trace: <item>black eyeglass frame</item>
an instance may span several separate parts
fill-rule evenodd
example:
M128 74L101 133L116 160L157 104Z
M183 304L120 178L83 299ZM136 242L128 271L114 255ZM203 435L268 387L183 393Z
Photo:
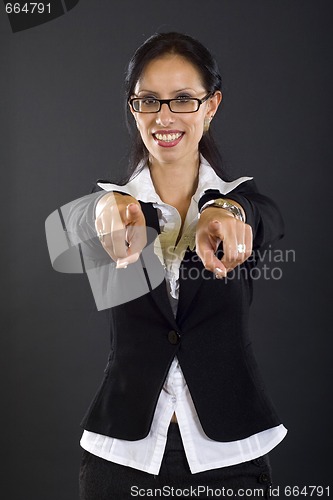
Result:
M194 113L198 111L201 105L211 97L214 95L214 92L210 92L204 97L202 99L190 97L187 98L188 100L197 101L198 105L196 110L192 111L173 111L170 106L170 102L172 101L176 101L181 102L181 99L174 98L170 99L162 99L152 98L156 101L159 102L159 109L155 111L138 111L134 109L133 102L136 101L141 101L149 98L140 98L136 97L129 99L129 103L133 111L137 113L147 114L152 113L156 113L160 112L162 104L167 104L171 112L176 114L187 113Z

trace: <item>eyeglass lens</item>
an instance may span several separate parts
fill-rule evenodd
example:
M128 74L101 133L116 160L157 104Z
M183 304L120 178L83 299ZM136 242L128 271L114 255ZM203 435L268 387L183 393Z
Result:
M179 113L193 112L197 111L199 106L199 102L195 99L188 98L190 99L175 99L169 101L169 106L172 112ZM132 101L134 110L138 112L158 112L160 109L160 104L159 100L155 99L135 99Z

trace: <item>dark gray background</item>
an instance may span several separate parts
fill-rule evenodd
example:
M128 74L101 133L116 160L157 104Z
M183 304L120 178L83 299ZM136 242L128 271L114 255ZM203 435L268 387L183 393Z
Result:
M108 342L103 315L97 313L88 283L83 275L63 275L51 270L44 234L44 220L56 208L89 192L95 178L110 176L124 168L128 142L123 117L123 80L126 64L134 49L155 31L180 30L198 38L216 55L223 77L224 102L213 124L226 164L233 176L253 175L262 191L276 199L285 217L287 233L279 248L296 251L296 261L283 263L282 280L257 280L251 322L259 360L269 391L290 434L271 454L276 485L331 485L332 413L332 342L331 203L332 157L332 2L328 0L269 0L143 1L83 0L65 16L33 29L13 34L3 10L0 16L1 104L2 252L1 323L3 383L2 399L2 460L8 482L2 483L1 496L7 500L77 500L77 478L80 456L80 420L101 379L107 356Z

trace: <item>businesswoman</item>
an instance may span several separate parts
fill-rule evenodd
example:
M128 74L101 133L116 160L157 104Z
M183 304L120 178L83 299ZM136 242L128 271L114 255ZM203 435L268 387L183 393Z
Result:
M267 453L283 439L286 433L265 390L253 356L248 328L248 313L252 295L251 274L257 252L282 236L282 222L275 204L257 191L252 178L246 177L226 181L210 126L222 100L221 79L215 60L203 45L189 36L177 33L153 35L136 51L129 64L126 81L126 106L133 137L129 173L121 183L99 182L92 202L85 198L72 204L67 219L69 233L88 232L83 239L86 246L102 253L111 270L104 282L104 289L128 293L128 297L100 308L107 309L110 323L111 349L102 383L82 422L84 430L80 446L84 449L80 473L80 500L103 500L167 495L173 487L178 496L209 498L222 496L222 488L230 496L239 496L239 491L260 489L268 498L271 481L271 474ZM148 282L146 291L130 295L137 284L134 269ZM161 282L153 284L149 268L153 265L164 273ZM121 282L125 276L131 277L122 288Z

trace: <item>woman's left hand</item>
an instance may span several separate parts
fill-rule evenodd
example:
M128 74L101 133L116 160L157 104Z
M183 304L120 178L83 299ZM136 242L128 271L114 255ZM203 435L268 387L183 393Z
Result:
M196 252L202 261L206 269L213 272L217 278L222 278L226 276L228 271L230 271L242 263L249 258L252 252L253 239L251 226L237 219L229 212L223 208L207 207L201 214L197 224L196 237ZM220 261L215 254L221 241L223 246L223 257Z

